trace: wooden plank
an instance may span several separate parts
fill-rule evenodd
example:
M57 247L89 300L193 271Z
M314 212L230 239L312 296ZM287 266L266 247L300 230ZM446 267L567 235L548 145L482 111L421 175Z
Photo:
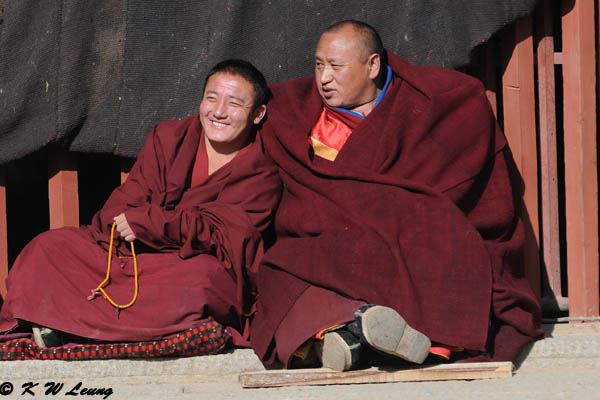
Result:
M8 275L8 248L7 244L8 242L7 219L6 196L6 178L4 168L0 165L0 294L3 300L7 294L5 280Z
M536 295L541 298L541 290L539 240L538 194L538 177L535 106L534 67L532 28L531 16L517 21L504 38L503 57L504 71L502 77L502 84L504 119L504 129L516 164L524 183L524 210L522 217L525 227L525 238L524 261L526 275Z
M312 369L276 370L243 373L238 377L242 387L249 388L309 385L353 384L370 383L384 383L418 381L435 381L507 378L512 376L513 364L509 362L496 362L492 363L480 363L446 364L431 366L421 366L395 370L374 367L364 370L340 372L325 368Z
M79 227L79 203L78 198L77 165L75 159L70 155L60 149L50 148L48 155L48 188L50 223L50 229L60 228L66 226Z
M563 0L562 33L563 55L564 117L565 179L565 199L567 250L567 259L569 310L570 316L597 316L599 311L598 203L596 120L596 70L594 1Z
M540 168L541 223L543 228L541 233L542 253L542 268L545 268L547 279L544 283L543 304L545 309L566 311L568 307L568 299L562 296L559 217L557 152L556 121L555 92L555 65L552 12L552 5L550 1L543 1L537 11L536 17L538 92L538 101Z

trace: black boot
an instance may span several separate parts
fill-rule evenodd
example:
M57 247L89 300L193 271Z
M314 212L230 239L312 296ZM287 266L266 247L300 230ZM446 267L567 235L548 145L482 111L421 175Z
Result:
M62 335L60 331L45 327L33 324L32 326L32 330L35 342L41 348L51 347L55 347L63 345L63 340Z

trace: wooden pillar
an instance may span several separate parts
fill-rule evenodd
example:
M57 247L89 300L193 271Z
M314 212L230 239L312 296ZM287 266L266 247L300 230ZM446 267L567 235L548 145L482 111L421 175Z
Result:
M524 211L522 216L526 232L524 261L525 272L536 295L540 298L541 290L539 246L538 193L536 130L535 109L534 66L532 26L531 17L527 17L517 21L504 38L505 44L503 58L505 67L502 77L502 84L504 119L504 130L516 164L524 183Z
M48 153L48 193L49 201L50 229L60 228L66 226L79 227L79 209L78 194L77 171L77 165L73 156L57 148L51 147Z
M7 245L8 241L7 231L6 186L6 180L4 168L0 165L0 294L4 300L6 293L6 289L5 280L8 274L8 249Z
M555 61L552 10L552 0L544 0L537 11L536 18L538 90L539 141L540 163L541 224L543 228L541 233L542 253L542 266L546 272L547 280L544 285L543 296L543 305L545 309L566 311L568 307L568 299L562 295L559 220L558 183L556 120L555 89Z
M598 203L597 169L596 111L595 86L596 82L595 69L595 24L594 1L586 0L563 0L562 33L563 50L562 55L564 90L564 136L565 158L565 192L568 285L569 293L569 312L571 316L597 316L599 311Z

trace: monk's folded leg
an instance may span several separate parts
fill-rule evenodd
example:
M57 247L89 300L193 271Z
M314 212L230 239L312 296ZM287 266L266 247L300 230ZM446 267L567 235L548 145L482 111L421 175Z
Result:
M168 254L145 254L139 257L138 262L140 270L140 288L143 282L143 294L140 289L139 304L131 308L138 307L138 312L143 312L146 318L152 320L152 326L189 325L202 320L208 316L212 317L218 322L229 328L242 332L244 319L241 301L237 298L236 282L226 268L213 256L206 254L200 254L184 260L174 253ZM145 266L148 275L144 270Z
M60 328L54 324L60 316L73 310L73 299L89 296L91 288L97 286L102 280L106 271L107 254L89 236L75 228L63 228L45 232L35 237L21 252L12 267L6 281L8 293L0 313L0 331L9 331L17 326L18 319L53 328Z
M223 265L210 255L202 254L182 260L176 253L146 253L137 255L139 292L132 307L117 310L101 294L89 300L90 293L106 278L108 253L83 230L71 228L64 228L40 234L24 248L11 269L7 282L8 294L0 313L0 332L7 332L17 327L20 320L85 338L106 341L131 341L160 339L199 324L210 315L219 322L234 329L240 329L242 314L234 281ZM106 292L117 304L126 305L134 298L135 272L132 258L113 255L111 263L110 281L105 287Z

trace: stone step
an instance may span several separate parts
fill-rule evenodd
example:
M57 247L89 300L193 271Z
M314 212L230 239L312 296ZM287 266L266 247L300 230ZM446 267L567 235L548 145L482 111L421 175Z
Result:
M265 370L263 366L251 349L238 349L221 354L215 355L175 359L133 360L92 360L88 361L36 360L0 362L0 375L4 380L17 379L47 379L117 377L154 376L158 377L195 375L200 376L209 381L225 376L232 376L244 372ZM567 366L572 362L580 364L584 362L595 366L600 364L600 323L587 323L585 324L560 324L543 326L548 336L526 348L516 364L518 368L541 367L547 364L549 359L553 359L553 365L557 365L555 360Z

